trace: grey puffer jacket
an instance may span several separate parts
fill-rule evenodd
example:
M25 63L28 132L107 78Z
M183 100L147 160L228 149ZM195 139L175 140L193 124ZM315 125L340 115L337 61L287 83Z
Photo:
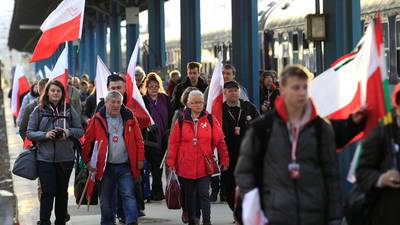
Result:
M310 118L309 122L300 128L297 149L297 161L300 165L300 180L294 180L289 177L288 166L291 162L291 141L286 120L279 115L280 113L275 111L273 115L272 128L268 144L262 139L263 135L256 132L256 124L266 123L264 116L254 122L247 132L241 144L240 155L235 171L235 180L243 194L257 187L261 189L263 210L271 225L316 225L339 224L342 217L340 201L339 173L335 150L335 141L333 131L330 125L320 118L315 116ZM316 119L321 120L319 129L314 124ZM257 175L262 169L262 179L258 182ZM266 151L263 160L259 164L262 151ZM315 134L320 129L321 135ZM316 136L320 137L319 143Z
M59 162L72 161L75 159L74 152L74 143L72 139L73 138L79 139L85 133L81 126L80 117L72 107L67 106L66 115L66 128L69 129L70 137L66 140L51 140L46 138L46 133L51 130L52 130L57 126L63 126L63 119L57 119L57 114L50 105L42 106L40 105L35 108L30 116L27 131L27 137L38 146L37 158L39 161L52 162ZM62 116L63 114L63 109L61 106L59 111Z

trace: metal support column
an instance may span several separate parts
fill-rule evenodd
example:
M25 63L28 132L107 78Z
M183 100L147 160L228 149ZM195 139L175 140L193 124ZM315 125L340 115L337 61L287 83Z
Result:
M324 65L328 67L337 59L344 54L343 47L343 40L342 36L344 32L343 27L343 17L342 4L342 0L323 0L323 12L327 15L326 20L326 35L327 39L324 43Z
M200 0L181 0L180 14L181 16L181 67L182 75L185 74L186 76L186 67L187 63L191 61L201 62L201 41L200 18Z
M96 40L95 31L96 29L94 25L90 25L88 29L88 41L89 39L88 46L88 57L89 55L88 62L88 72L90 80L94 80L95 75L96 71L96 47Z
M316 70L317 74L319 74L323 72L325 68L322 58L323 58L322 49L322 42L320 41L315 41L316 53ZM316 14L320 14L320 0L315 0L315 9Z
M232 0L232 24L236 24L232 28L232 62L237 70L237 79L241 84L247 88L250 99L259 108L259 60L258 21L257 0Z
M107 63L106 42L107 28L107 24L106 24L104 16L100 14L97 15L96 32L96 48L97 52L95 57L96 59L98 54L106 65Z
M78 51L79 59L79 76L80 76L88 70L86 70L87 60L86 55L87 47L86 49L87 43L86 45L87 33L85 27L84 27L82 31L82 37L79 43L79 53Z
M139 15L138 17L139 12L139 8L137 7L130 7L126 8L126 66L128 66L132 54L137 40L139 36Z
M118 11L119 13L118 5L112 1L111 6L112 10L112 14L110 18L110 47L111 45L110 54L110 68L112 72L117 72L121 71L121 60L122 62L121 55L121 27L120 25L121 21L121 16L120 18Z
M165 34L164 30L165 26L164 4L164 0L148 0L148 13L149 47L149 69L154 71L155 70L163 71L165 64L166 53L165 52Z
M74 62L75 57L73 56L77 53L74 50L73 44L72 42L68 42L68 73L73 76L77 75L76 74L75 67L75 60Z

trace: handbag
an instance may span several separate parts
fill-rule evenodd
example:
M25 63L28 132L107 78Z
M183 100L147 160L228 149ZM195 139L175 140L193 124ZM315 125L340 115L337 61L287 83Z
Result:
M175 172L171 172L168 178L167 183L165 194L165 198L168 210L169 209L179 209L181 208L180 193L180 185L177 177Z
M33 146L21 152L18 156L15 162L14 163L12 171L13 174L30 180L34 180L38 178L37 169L37 163L36 154L37 150L35 146Z
M216 160L214 155L213 154L211 155L203 155L205 160L207 173L210 175L211 175L219 173L219 167Z

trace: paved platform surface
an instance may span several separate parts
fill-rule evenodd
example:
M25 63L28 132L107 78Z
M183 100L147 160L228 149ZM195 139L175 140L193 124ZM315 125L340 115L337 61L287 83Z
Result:
M39 203L37 195L37 181L32 181L15 176L13 176L14 189L17 199L19 218L20 225L35 225L39 217ZM168 210L164 201L146 204L145 217L139 219L139 224L162 225L174 225L183 224L180 219L181 210ZM73 193L73 188L74 172L73 170L68 191L70 193L68 209L72 219L66 225L96 225L100 224L100 211L98 206L91 206L89 211L87 211L86 205L77 210ZM14 126L9 101L9 99L5 99L5 107L7 122L7 133L9 146L10 162L11 166L12 166L17 156L22 150L22 140L17 134L16 128ZM233 219L232 214L227 204L211 204L211 218L213 225L226 225L233 224ZM51 220L54 221L54 213Z

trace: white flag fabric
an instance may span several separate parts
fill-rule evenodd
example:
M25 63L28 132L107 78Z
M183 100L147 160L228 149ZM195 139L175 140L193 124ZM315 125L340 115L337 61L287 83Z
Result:
M96 75L95 79L96 93L97 104L100 102L101 98L105 98L105 97L107 94L107 78L111 73L107 67L102 60L100 56L97 56L97 60Z
M246 225L263 225L268 224L268 220L264 214L261 208L259 191L258 188L255 188L245 194L243 199L242 206L242 216L243 224Z
M20 107L22 103L21 96L27 92L28 92L30 88L29 83L26 76L25 77L24 72L22 66L18 65L17 65L15 69L13 83L11 101L11 109L13 114L15 118L18 118L19 110L20 112Z
M50 78L51 74L51 70L48 68L50 67L44 66L45 77L48 78Z

